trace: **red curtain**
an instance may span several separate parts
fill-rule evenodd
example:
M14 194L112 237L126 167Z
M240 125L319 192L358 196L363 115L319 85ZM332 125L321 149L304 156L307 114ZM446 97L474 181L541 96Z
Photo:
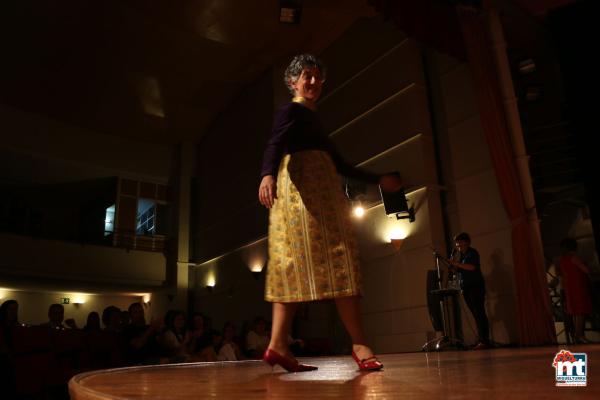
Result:
M467 55L475 86L482 125L489 148L497 180L505 209L512 224L512 239L514 274L517 296L517 316L521 344L526 345L552 344L556 342L554 323L551 310L548 285L546 279L543 251L539 243L535 218L531 219L528 216L520 183L509 133L495 65L490 43L489 28L485 14L459 9L459 18Z
M509 133L494 60L489 39L489 29L484 14L480 13L481 9L449 6L449 2L396 0L392 1L372 0L372 4L388 18L392 19L396 25L410 36L440 51L468 61L472 73L483 129L485 134L504 206L512 224L512 240L514 271L517 296L517 310L520 345L537 345L555 343L556 339L545 272L543 254L537 237L535 222L528 219ZM482 7L486 7L488 2L484 1Z

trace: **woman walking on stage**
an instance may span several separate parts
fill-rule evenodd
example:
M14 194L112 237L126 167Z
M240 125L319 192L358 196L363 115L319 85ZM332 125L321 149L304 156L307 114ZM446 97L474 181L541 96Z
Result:
M350 207L341 188L339 174L372 183L378 183L384 191L395 191L401 188L400 178L393 174L379 176L359 170L348 164L339 156L322 127L316 112L316 102L321 93L324 80L324 67L313 55L296 55L284 73L284 81L294 96L291 102L284 105L276 112L271 136L265 149L258 196L261 203L270 210L269 225L269 261L266 280L265 299L273 304L273 319L271 340L262 360L272 365L278 364L290 372L310 371L318 367L298 363L288 348L288 339L294 314L300 302L334 299L340 316L353 341L352 355L361 370L378 370L383 367L366 343L360 319L359 298L362 294L361 277L357 247L350 219Z

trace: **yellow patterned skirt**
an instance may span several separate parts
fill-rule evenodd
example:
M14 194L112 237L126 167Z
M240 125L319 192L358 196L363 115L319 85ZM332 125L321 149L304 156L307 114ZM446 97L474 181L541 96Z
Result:
M340 178L329 155L325 151L309 150L285 155L280 164L277 180L277 199L270 212L269 237L268 241L269 255L266 280L265 299L271 302L300 302L358 295L362 294L362 283L356 239L350 218L351 214L350 206L342 190Z

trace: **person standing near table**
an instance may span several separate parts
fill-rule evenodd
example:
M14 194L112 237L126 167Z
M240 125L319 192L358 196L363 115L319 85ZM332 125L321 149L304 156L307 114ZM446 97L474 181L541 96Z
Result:
M469 233L463 232L454 237L455 250L449 262L455 268L458 273L464 299L476 322L478 335L478 342L473 349L476 350L482 350L490 347L489 332L489 323L485 308L485 296L486 292L484 279L481 271L479 251L471 247L471 239Z

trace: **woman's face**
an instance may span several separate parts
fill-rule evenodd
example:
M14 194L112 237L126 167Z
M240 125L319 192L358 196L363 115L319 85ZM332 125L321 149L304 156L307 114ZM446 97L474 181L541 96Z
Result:
M296 97L302 97L311 101L316 101L320 96L324 79L320 71L317 67L308 67L303 69L301 74L295 82L291 82L291 85L294 91Z

